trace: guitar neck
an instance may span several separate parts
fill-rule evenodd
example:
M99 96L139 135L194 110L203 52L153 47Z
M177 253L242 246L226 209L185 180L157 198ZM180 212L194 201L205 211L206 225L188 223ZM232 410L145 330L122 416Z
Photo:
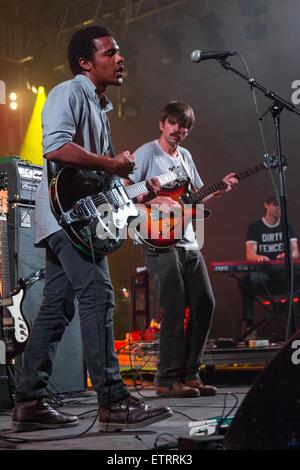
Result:
M206 197L216 192L221 190L226 189L227 185L222 180L211 185L205 186L199 190L195 192L190 193L189 198L193 204L198 203ZM255 166L234 175L240 181L254 175L259 172L267 168L267 164L263 162Z
M129 198L129 199L133 199L141 195L149 193L149 189L147 188L146 181L144 181L128 186L126 186L125 189L126 193ZM172 171L169 171L168 173L155 177L158 179L161 186L165 185L176 180L177 176L176 172Z

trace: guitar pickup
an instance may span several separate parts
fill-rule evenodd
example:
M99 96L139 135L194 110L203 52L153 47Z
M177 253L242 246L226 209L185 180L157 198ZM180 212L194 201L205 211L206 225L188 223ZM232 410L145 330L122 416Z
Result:
M62 214L59 220L59 224L63 226L65 225L69 225L75 222L88 222L96 218L97 218L97 210L95 206L91 197L87 195L87 197L81 199L77 201L73 208L66 212Z

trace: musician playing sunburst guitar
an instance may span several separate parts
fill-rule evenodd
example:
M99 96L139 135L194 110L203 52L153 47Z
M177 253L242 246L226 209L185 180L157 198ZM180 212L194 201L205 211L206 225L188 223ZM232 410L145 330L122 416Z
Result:
M145 249L146 266L156 283L160 293L160 301L163 312L163 317L161 326L158 370L157 375L157 395L172 397L193 397L203 395L214 395L218 392L215 387L206 385L200 380L199 371L202 353L207 339L211 324L215 301L205 263L197 243L191 222L189 223L182 239L176 245L165 250L155 250ZM159 126L161 134L158 139L145 144L135 151L136 168L129 177L132 182L136 182L156 176L175 166L182 166L190 178L193 189L200 189L203 184L189 151L180 145L189 134L194 124L195 118L193 110L189 105L174 101L166 105L161 112ZM163 205L171 207L179 203L167 196L159 196L149 201L149 196L139 198L139 202ZM224 189L209 196L203 202L232 189L238 182L232 172L223 179ZM184 322L185 310L188 305L190 310L188 323L184 332Z
M273 192L267 194L264 203L265 214L262 218L249 225L247 232L246 247L246 259L251 262L267 263L271 260L284 260L283 231L281 221L281 216L278 195ZM254 299L256 294L280 294L284 293L285 287L285 274L284 269L282 271L270 272L252 272L245 276L245 277L239 285L242 302L242 326L241 333L245 334L249 328L251 328L254 322ZM293 226L290 222L288 225L291 252L293 259L299 258L299 250L297 237Z

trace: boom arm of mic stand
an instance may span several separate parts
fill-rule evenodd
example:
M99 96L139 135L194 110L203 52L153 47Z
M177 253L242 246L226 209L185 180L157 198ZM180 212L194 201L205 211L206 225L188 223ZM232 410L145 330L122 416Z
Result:
M283 107L289 111L294 113L300 116L300 110L294 105L278 95L273 91L268 89L263 86L253 78L250 78L232 66L228 61L220 59L218 61L222 67L233 72L242 78L247 81L250 86L259 89L262 93L273 101L280 103Z

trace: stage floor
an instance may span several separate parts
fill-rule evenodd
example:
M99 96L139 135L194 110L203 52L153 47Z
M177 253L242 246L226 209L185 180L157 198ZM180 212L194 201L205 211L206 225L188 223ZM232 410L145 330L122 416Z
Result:
M88 391L73 398L64 398L62 411L69 413L76 414L80 417L79 426L67 429L49 430L13 434L10 430L11 422L11 410L0 411L0 450L6 449L23 450L106 450L111 451L112 456L118 451L126 451L154 449L155 445L159 446L169 443L177 442L178 437L189 437L188 424L194 420L203 420L217 416L234 415L249 389L249 386L224 386L218 387L218 394L214 397L205 397L184 399L173 398L173 399L157 397L153 386L146 386L139 389L139 393L145 397L145 401L150 404L165 405L170 406L174 413L173 417L160 422L138 430L113 433L99 433L97 423L83 435L79 437L78 435L85 432L92 424L97 414L97 401L93 391ZM14 443L1 439L1 436L24 438L27 442ZM133 395L138 395L136 391L132 390ZM64 440L52 440L58 438L64 438ZM38 442L41 438L44 442Z

